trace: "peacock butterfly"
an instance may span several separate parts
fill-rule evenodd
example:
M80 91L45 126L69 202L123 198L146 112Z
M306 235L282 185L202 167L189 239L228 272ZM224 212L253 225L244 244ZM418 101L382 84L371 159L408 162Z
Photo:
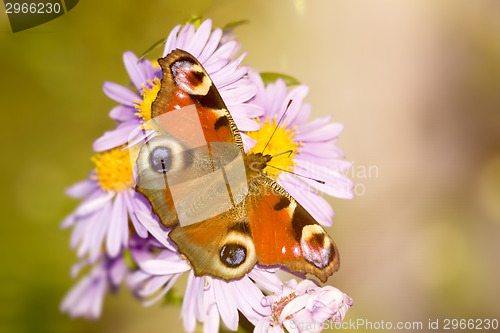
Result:
M187 257L197 276L207 275L228 280L240 278L256 264L285 266L293 272L312 273L323 282L339 268L339 255L335 244L326 232L302 206L275 181L266 175L264 169L273 156L257 153L245 153L240 134L216 87L198 60L190 54L181 50L175 50L165 57L158 60L162 70L161 88L151 108L151 118L156 127L157 135L140 148L137 159L137 189L150 203L154 212L165 227L173 227L169 235L181 253Z

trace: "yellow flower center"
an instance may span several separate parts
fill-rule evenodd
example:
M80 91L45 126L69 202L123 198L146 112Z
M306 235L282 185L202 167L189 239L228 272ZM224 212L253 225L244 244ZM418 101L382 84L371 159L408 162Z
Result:
M92 160L96 166L95 170L96 178L101 188L107 191L113 190L117 191L121 191L132 187L134 182L131 163L128 150L120 150L124 147L122 146L97 154L92 159Z
M147 80L153 87L150 89L144 86L143 87L144 93L142 94L143 100L141 101L135 101L135 107L137 111L135 114L143 119L144 123L151 120L151 108L152 104L156 98L161 86L161 82L159 78L155 78L153 81Z
M296 154L299 150L300 143L294 141L295 133L295 129L286 129L286 124L283 126L277 127L277 122L275 117L271 122L269 118L267 118L261 128L257 131L247 133L251 138L257 141L257 144L251 149L250 153L256 153L263 152L264 148L265 147L264 154L269 154L272 156L291 151L291 152L273 158L265 169L265 172L270 176L276 179L279 174L282 170L289 171L293 171L295 163L293 159ZM271 141L269 140L273 134Z

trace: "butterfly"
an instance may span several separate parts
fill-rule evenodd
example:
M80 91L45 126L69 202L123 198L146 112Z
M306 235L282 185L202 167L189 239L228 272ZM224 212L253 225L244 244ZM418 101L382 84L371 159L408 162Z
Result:
M336 245L327 233L304 208L273 179L267 176L264 170L273 157L262 153L245 153L240 133L232 117L213 82L198 60L187 52L178 49L158 60L162 71L160 90L151 108L151 117L157 127L158 134L141 147L137 159L137 181L136 188L150 203L153 211L166 228L173 227L168 236L178 246L178 251L188 259L197 276L210 275L227 281L240 278L252 269L256 263L268 266L286 266L291 272L312 273L324 283L339 267L339 257ZM191 221L183 225L182 221Z

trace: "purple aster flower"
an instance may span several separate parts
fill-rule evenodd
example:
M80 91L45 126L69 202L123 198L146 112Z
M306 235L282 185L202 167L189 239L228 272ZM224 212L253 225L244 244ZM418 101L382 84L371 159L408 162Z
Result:
M70 244L73 249L77 248L77 255L81 258L87 255L91 263L95 262L100 256L104 246L107 255L113 258L121 254L122 250L128 247L129 233L129 217L137 235L144 238L148 235L147 230L136 217L137 211L152 216L150 205L142 196L134 191L134 183L128 150L122 151L118 147L107 152L99 153L93 158L96 168L90 174L88 179L74 185L67 190L68 195L75 198L84 198L75 211L62 222L62 228L73 226L73 231Z
M248 102L255 94L257 89L254 83L247 78L248 66L239 66L246 53L233 60L233 57L239 48L239 44L235 41L230 39L223 39L223 31L218 28L212 31L212 20L206 20L196 30L194 25L189 23L183 26L179 25L172 30L165 44L164 56L176 49L181 49L190 53L199 60L212 79L226 105L230 111L238 128L243 131L253 131L258 129L260 125L252 119L261 116L263 112L259 106ZM110 111L110 117L118 121L118 126L113 130L107 132L94 142L93 148L97 151L102 151L126 144L129 138L130 133L142 123L149 120L151 105L159 91L161 74L160 69L155 69L150 61L146 59L138 60L137 56L128 51L124 53L123 60L127 71L137 91L136 92L113 82L104 82L103 89L106 95L121 104ZM243 142L247 149L252 146L253 141L243 134Z
M343 129L343 125L338 123L331 123L331 115L308 121L311 111L310 103L302 103L308 91L308 86L301 85L289 91L284 81L280 79L265 86L259 74L251 72L250 77L258 88L257 95L250 101L264 108L265 113L258 118L262 126L259 130L247 134L258 143L250 151L256 153L261 152L265 149L266 154L275 155L289 151L292 153L274 157L266 169L267 174L276 179L321 225L331 226L334 212L330 205L316 191L340 198L349 199L353 198L352 188L354 183L341 173L350 168L352 164L344 160L344 153L336 146L337 138ZM293 174L284 171L290 171L306 177L297 177ZM323 184L312 179L323 181ZM272 140L268 143L273 132ZM281 124L277 124L282 117Z
M169 229L164 228L152 219L144 222L151 234L158 235L158 239L145 241L141 239L142 245L131 247L131 253L139 268L136 272L132 273L129 279L129 285L136 295L145 300L145 305L153 304L162 298L169 291L180 276L185 272L189 272L188 281L182 307L183 324L187 332L193 332L197 321L204 323L204 332L219 332L220 317L225 325L232 330L237 330L238 324L238 309L254 326L262 318L271 314L270 309L262 306L263 293L256 284L269 291L276 293L281 291L282 284L275 273L277 269L256 266L246 275L240 279L227 282L223 280L206 276L201 277L195 276L188 261L180 255L175 246L168 238ZM139 219L144 220L150 219L147 215L139 213Z
M304 280L299 283L295 280L289 280L279 293L265 297L263 302L265 306L271 309L271 315L261 319L256 326L254 332L260 333L275 332L284 332L283 328L286 328L288 332L309 332L314 333L323 331L325 320L333 320L334 323L340 323L353 302L351 298L339 290L331 286L319 287L310 280Z
M83 317L89 319L96 319L100 317L104 298L108 291L116 291L127 274L128 270L122 258L120 257L112 259L102 256L99 261L90 272L89 274L84 277L70 290L61 303L60 308L61 312L67 312L72 318L77 317ZM84 260L74 266L72 274L74 278L84 265L88 264L88 260Z

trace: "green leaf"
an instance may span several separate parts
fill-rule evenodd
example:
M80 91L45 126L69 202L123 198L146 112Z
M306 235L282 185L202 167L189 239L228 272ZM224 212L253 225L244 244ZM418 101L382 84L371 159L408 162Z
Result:
M193 24L196 30L200 26L202 22L202 18L200 16L193 15L190 19L186 21L186 24Z
M142 60L144 58L150 53L157 48L162 44L166 42L166 37L165 37L156 42L151 46L140 56L138 61Z
M260 75L264 83L264 85L275 82L276 80L280 78L284 80L287 86L296 85L300 84L300 82L296 79L295 78L288 75L278 73L268 72L262 72L264 73L260 73Z
M236 28L242 25L248 24L250 22L247 20L240 20L238 21L234 21L229 23L225 25L222 29L225 34L230 33Z
M183 296L178 292L176 288L171 288L167 293L164 298L164 304L167 305L181 305L183 301Z

